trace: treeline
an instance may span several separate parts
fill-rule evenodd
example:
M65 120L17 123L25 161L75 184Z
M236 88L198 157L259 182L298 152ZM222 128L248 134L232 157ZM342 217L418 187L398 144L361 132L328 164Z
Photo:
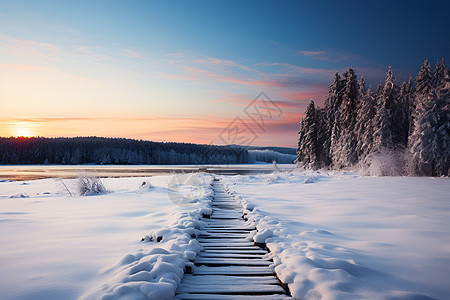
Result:
M297 163L301 166L312 168L326 168L339 169L359 166L369 170L375 165L382 166L378 175L413 175L434 176L449 175L450 161L450 71L443 61L438 61L433 72L427 59L422 66L415 80L411 79L398 85L391 68L388 69L384 83L380 83L375 90L366 87L364 77L358 80L354 70L350 69L341 75L335 74L333 83L329 87L329 92L323 108L316 107L313 101L308 105L300 126L297 154Z
M249 163L255 163L260 162L271 163L275 161L278 163L284 164L288 164L292 163L296 159L296 155L292 154L280 153L280 152L268 149L260 150L252 150L248 149L248 153Z
M16 137L0 138L0 164L231 164L248 162L248 151L238 146L223 146L203 145L184 143L168 143L116 138L85 137L67 138L48 138L38 137L34 138Z

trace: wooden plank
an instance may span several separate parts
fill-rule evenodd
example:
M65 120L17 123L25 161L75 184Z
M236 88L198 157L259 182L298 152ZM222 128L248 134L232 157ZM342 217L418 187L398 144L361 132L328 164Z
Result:
M252 276L273 276L274 272L271 267L265 266L254 266L250 267L242 266L221 266L217 267L199 266L193 266L192 273L196 275L236 275L245 276L243 275Z
M266 255L267 254L253 253L255 252L243 253L234 253L236 252L231 253L203 252L202 252L196 257L201 258L214 258L212 257L219 258L230 258L251 259L265 259Z
M253 245L255 244L251 242L238 242L234 243L228 242L222 242L216 243L218 242L214 242L210 243L202 243L202 245L205 249L208 248L224 248L228 247L238 248L243 247L247 248L248 247L253 247L250 249L262 249L257 246Z
M174 300L231 300L229 299L236 300L282 300L293 299L285 295L278 294L268 295L234 295L230 299L230 295L212 294L180 294L175 296Z
M215 275L201 275L185 274L183 278L183 283L191 285L202 285L206 284L217 285L225 285L229 284L236 285L264 284L272 284L279 285L278 279L274 276L268 276L264 277L258 276L237 276Z
M228 266L268 266L272 264L273 262L267 260L261 259L249 259L227 258L204 258L198 257L194 262L195 265L208 265L221 266L219 265Z
M197 238L198 241L202 244L208 245L213 244L221 244L236 243L250 245L254 245L253 242L251 242L241 238L233 239L213 238Z
M188 285L180 285L178 289L177 288L177 293L214 293L221 294L225 293L230 294L248 294L269 293L274 294L278 293L285 294L285 290L279 285L259 284L254 283L250 285L214 285L207 283L203 284Z
M231 249L233 250L224 249L220 250L208 249L203 250L200 254L207 253L211 253L224 254L228 253L233 254L231 253L240 254L268 254L267 251L264 250L260 248L255 248L257 249L247 250L243 250Z

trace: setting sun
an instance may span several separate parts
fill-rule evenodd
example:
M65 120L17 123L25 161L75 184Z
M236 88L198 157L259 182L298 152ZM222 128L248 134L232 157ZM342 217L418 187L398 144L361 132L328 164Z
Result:
M31 124L23 122L15 124L12 127L13 136L20 137L30 137L35 136L33 129L34 126Z

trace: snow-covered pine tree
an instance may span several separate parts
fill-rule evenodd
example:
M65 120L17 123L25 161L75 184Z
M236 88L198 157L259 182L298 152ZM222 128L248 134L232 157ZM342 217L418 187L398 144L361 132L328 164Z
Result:
M437 62L432 78L432 94L433 100L428 102L421 124L430 127L424 130L423 137L422 146L424 146L424 152L428 152L427 156L431 159L431 176L449 175L450 163L450 69L446 67L443 60ZM428 143L424 142L429 138Z
M357 112L357 119L355 127L355 133L357 140L357 144L356 151L361 162L364 158L373 150L373 138L374 132L373 121L375 114L374 96L369 88L363 93L360 87L360 97L359 106Z
M367 90L364 76L362 74L360 78L358 81L358 89L357 93L358 100L363 99L361 98L365 95Z
M316 167L325 167L330 165L329 148L330 141L328 125L326 120L325 109L320 109L316 107L315 111L316 117L317 139L317 160Z
M399 147L406 148L407 146L410 127L411 116L410 115L410 107L413 100L413 87L412 78L410 75L409 81L403 82L400 88L398 100L396 105L392 108L393 118L393 124L395 124L395 129L394 133L393 142Z
M351 166L357 163L358 157L356 150L357 143L354 129L356 121L358 102L358 82L354 70L351 68L343 74L345 81L342 93L342 102L340 110L340 119L337 125L340 126L340 133L339 142L333 150L333 155L335 159L334 163L338 166Z
M408 128L406 134L406 141L405 146L407 146L409 137L411 133L412 127L411 125L412 121L412 113L415 109L414 102L415 102L414 97L415 90L414 89L414 82L411 75L410 76L408 80L408 81L402 83L400 90L399 103L399 104L404 110L408 118L407 121L407 126Z
M344 145L342 137L343 131L343 125L341 124L345 118L343 109L344 103L344 96L347 85L347 79L348 72L345 72L343 80L338 73L335 74L333 83L329 89L329 96L326 103L326 115L327 117L330 140L329 149L329 157L334 168L340 168L345 166L346 160L342 151L345 145Z
M448 72L448 68L446 67L443 59L437 61L434 72L433 71L432 82L432 86L435 91L437 94L437 98L440 98L441 95L440 95L443 90L445 94L446 93L446 89L448 89L448 87L446 87L446 76Z
M416 91L415 98L416 108L413 115L414 127L409 140L409 150L412 154L416 174L421 175L433 176L440 175L448 175L450 166L450 137L450 101L449 96L450 79L449 68L439 61L432 77L429 62L426 60L420 70L416 80Z
M416 78L416 86L415 91L417 96L422 97L420 98L428 97L431 92L432 85L432 81L431 68L429 63L428 60L425 60Z
M323 125L320 126L320 139L324 143L321 145L323 154L323 160L322 162L324 166L329 166L331 163L331 154L330 150L332 146L332 140L333 128L336 122L339 118L340 108L342 101L342 95L343 81L340 75L337 71L334 75L332 84L328 87L328 95L326 99L324 108L319 115Z
M355 75L354 71L351 67L349 70L344 73L345 85L343 89L342 98L342 108L341 123L343 127L347 129L352 130L355 123L356 117L356 109L358 105L358 99L357 97L358 93L358 82Z
M329 87L328 96L325 102L325 118L328 125L327 126L329 130L329 135L331 138L331 131L334 124L340 117L339 112L340 114L340 109L342 101L342 95L343 81L337 71L334 76L333 83Z
M394 143L399 130L395 127L396 125L393 121L393 115L392 111L397 105L399 88L398 87L390 65L386 75L385 82L383 88L378 90L376 97L376 107L377 111L374 120L374 144L373 151L379 151L383 149L390 149L394 148Z
M299 137L297 153L297 163L302 166L307 167L315 167L317 163L317 132L316 119L315 106L314 101L311 101L307 107L304 117L301 122L301 127L299 133Z
M336 111L340 108L342 100L342 98L341 91L343 86L343 82L339 73L337 72L336 72L333 79L333 83L329 86L328 92L328 96L325 102L325 107L329 114ZM332 120L332 118L329 119Z

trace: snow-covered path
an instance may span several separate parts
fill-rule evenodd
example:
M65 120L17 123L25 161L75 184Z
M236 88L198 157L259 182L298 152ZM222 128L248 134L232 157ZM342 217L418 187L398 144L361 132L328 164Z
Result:
M225 191L222 183L215 181L214 186L215 193L212 203L212 214L204 222L208 225L197 239L203 249L198 255L190 274L185 274L177 291L178 295L174 299L209 299L263 300L290 299L270 266L273 262L266 250L256 245L251 239L255 229L255 224L242 218L242 207Z

